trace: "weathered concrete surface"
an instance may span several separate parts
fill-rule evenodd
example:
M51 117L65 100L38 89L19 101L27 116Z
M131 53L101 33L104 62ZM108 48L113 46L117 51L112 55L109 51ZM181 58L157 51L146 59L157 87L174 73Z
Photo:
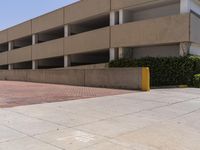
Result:
M199 141L200 137L200 89L189 89L167 89L153 90L149 93L143 92L137 92L115 96L111 96L64 102L53 103L0 109L0 150L57 150L200 150L200 145Z
M143 76L142 72L142 68L138 67L134 68L115 68L93 69L78 69L80 68L74 69L76 68L70 69L60 69L38 70L0 70L0 80L19 81L37 82L42 83L47 83L62 84L80 86L84 86L89 87L87 86L98 87L115 88L126 89L130 89L143 90L142 80L146 80L144 79L149 77L147 76ZM149 80L148 83L149 85Z

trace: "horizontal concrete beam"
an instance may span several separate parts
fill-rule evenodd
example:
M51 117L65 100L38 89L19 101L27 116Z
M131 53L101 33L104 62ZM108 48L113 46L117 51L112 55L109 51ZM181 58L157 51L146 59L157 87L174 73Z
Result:
M115 48L120 47L131 47L154 45L161 44L165 44L178 43L186 41L190 41L190 37L189 33L190 29L190 16L189 14L185 14L183 15L179 15L163 17L159 18L140 21L128 23L111 27L111 47Z
M44 70L9 70L11 71L5 70L0 70L0 80L7 80L22 81L35 82L46 83L63 84L79 86L103 87L108 88L112 88L133 89L147 91L149 91L150 87L149 72L148 68L110 68L108 69L66 69Z

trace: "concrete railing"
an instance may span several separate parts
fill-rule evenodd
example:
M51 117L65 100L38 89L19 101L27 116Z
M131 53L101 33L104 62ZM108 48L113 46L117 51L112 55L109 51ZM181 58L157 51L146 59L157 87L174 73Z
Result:
M0 73L0 80L23 81L31 82L48 83L63 84L79 86L98 87L112 88L129 89L134 89L138 90L149 91L150 89L150 80L149 69L147 68L109 68L105 69L64 69L42 70L9 70L11 71L5 70L1 70Z

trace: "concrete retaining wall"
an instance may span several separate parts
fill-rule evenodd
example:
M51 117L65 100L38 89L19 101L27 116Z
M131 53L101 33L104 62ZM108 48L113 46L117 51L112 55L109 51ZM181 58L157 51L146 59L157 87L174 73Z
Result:
M108 69L64 69L42 70L9 70L11 71L5 70L0 70L0 80L23 81L33 82L46 83L64 84L71 85L79 86L100 87L112 88L133 89L147 91L150 89L149 72L148 68L110 68Z

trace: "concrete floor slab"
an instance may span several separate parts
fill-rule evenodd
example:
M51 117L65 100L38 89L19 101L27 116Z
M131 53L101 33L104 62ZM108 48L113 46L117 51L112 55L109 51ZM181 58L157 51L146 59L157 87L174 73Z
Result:
M40 140L45 142L50 143L59 147L63 149L70 150L78 150L85 147L88 147L95 144L105 141L105 140L103 137L92 134L85 132L77 130L71 129L64 129L66 130L61 130L57 132L58 131L52 132L48 132L50 133L42 134L34 137Z
M186 126L182 125L172 122L169 122L165 124L159 124L151 126L129 133L126 134L122 136L117 137L115 140L116 140L121 144L132 149L141 150L139 149L145 150L149 150L147 149L154 150L198 150L200 149L200 145L199 141L200 137L200 134L198 133L193 129Z
M7 127L5 126L0 125L0 143L6 142L12 140L20 138L27 136L23 134Z
M40 141L36 139L29 137L25 137L27 138L22 138L17 140L13 140L8 142L0 143L0 149L3 150L61 150L61 149L53 145L48 144Z

